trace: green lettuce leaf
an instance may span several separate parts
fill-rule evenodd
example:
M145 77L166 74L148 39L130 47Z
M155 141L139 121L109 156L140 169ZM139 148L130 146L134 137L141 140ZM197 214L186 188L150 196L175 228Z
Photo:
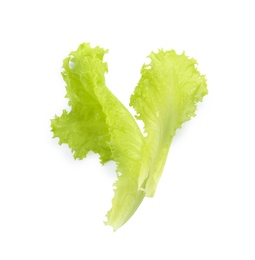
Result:
M174 50L168 51L159 50L157 54L153 52L147 57L151 59L150 64L143 65L141 72L141 78L130 100L130 105L133 106L137 113L136 118L144 121L144 130L146 134L146 152L145 157L148 159L144 161L149 170L141 172L139 180L139 187L145 186L146 196L153 196L164 167L167 156L172 139L175 134L177 128L180 128L183 123L195 115L196 103L202 100L203 96L207 94L207 90L205 76L201 76L196 67L197 62L193 59L189 59L185 54L178 55Z
M144 145L143 135L133 117L123 105L110 91L106 86L104 75L107 70L107 65L103 61L103 57L106 51L99 47L91 48L89 44L85 43L80 45L77 51L71 53L64 61L63 65L64 71L62 74L66 83L67 96L72 110L68 113L65 109L60 117L56 116L51 120L51 124L54 137L59 137L59 144L66 143L70 147L75 158L83 159L90 150L100 155L101 162L104 163L110 160L114 160L117 165L116 173L120 176L115 184L115 195L112 202L112 208L107 214L108 221L105 223L112 226L115 230L125 223L132 215L140 204L144 197L144 192L138 190L138 182L141 165L140 163L142 156L141 150Z
M112 208L108 211L106 224L112 226L115 231L129 220L137 209L145 196L153 196L164 167L170 145L176 129L181 127L182 123L188 120L195 115L196 103L202 100L203 96L207 93L205 77L200 75L196 68L196 60L187 58L184 54L178 55L173 51L165 51L161 50L157 53L150 54L151 63L142 67L140 80L131 98L130 104L137 112L136 118L144 122L145 136L141 131L135 119L125 107L111 92L106 86L104 74L109 70L103 59L107 51L99 47L92 48L89 43L83 43L64 60L62 76L66 83L66 96L69 100L70 112L63 110L62 116L56 116L51 121L51 126L54 136L59 138L59 144L66 143L70 148L75 159L84 159L89 151L98 152L102 164L110 160L114 160L117 166L116 170L118 178L114 185L114 197L112 201Z

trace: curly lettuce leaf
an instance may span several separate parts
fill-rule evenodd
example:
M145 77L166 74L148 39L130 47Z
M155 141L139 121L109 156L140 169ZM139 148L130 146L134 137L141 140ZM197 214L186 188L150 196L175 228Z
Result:
M117 165L116 171L119 177L115 184L115 195L112 202L112 208L107 214L108 219L106 224L111 225L115 230L121 226L129 219L139 206L144 197L144 192L138 190L138 182L142 156L141 151L144 145L143 135L133 117L123 105L110 91L106 86L104 75L107 70L107 64L103 61L103 57L106 51L99 47L91 48L89 44L85 43L80 45L77 51L71 52L69 56L64 60L63 66L64 70L62 74L66 83L67 96L71 110L69 113L65 109L60 117L56 116L51 120L51 124L54 137L59 137L59 144L66 143L70 147L75 158L83 159L90 150L100 155L101 162L104 163L109 160L114 160Z
M153 52L148 56L151 60L150 64L144 64L141 70L141 78L130 100L130 104L137 112L136 118L144 122L144 131L147 134L145 144L147 148L145 148L146 154L143 156L147 159L144 160L147 170L142 171L139 177L139 187L145 186L146 196L153 197L159 180L163 170L171 142L177 128L180 128L183 123L195 115L196 103L202 100L203 96L207 94L207 88L205 76L201 76L196 67L197 62L193 59L189 59L185 54L178 55L174 50L168 51L159 50L157 54Z

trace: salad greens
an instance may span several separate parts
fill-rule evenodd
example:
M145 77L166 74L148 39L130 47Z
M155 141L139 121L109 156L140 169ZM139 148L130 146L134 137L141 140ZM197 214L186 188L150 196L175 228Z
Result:
M153 197L164 167L171 142L177 128L181 127L182 123L195 116L196 103L202 100L203 96L207 94L207 88L205 76L201 75L196 68L197 63L194 59L190 59L184 54L178 55L174 50L168 51L159 50L158 53L152 52L149 56L151 64L144 64L141 70L141 78L130 99L130 104L136 111L136 119L144 121L144 133L142 133L135 119L126 108L112 93L106 86L104 76L108 69L107 65L103 60L104 56L108 51L98 47L92 48L89 43L83 43L64 60L62 76L66 84L68 103L71 108L70 112L63 110L62 116L56 116L51 121L51 125L54 136L59 138L59 144L66 143L70 148L75 159L84 159L89 151L99 154L102 165L110 160L115 160L117 167L116 171L118 178L114 185L114 197L112 201L112 208L108 211L106 224L112 226L115 231L129 220L129 219L137 209L145 196Z

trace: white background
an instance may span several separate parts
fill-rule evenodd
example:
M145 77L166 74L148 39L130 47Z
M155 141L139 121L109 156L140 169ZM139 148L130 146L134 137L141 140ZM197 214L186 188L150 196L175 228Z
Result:
M255 108L255 36L255 11L253 1L138 1L95 1L27 1L9 0L0 2L0 49L1 53L0 72L0 112L1 117L0 138L0 260L19 259L33 260L98 259L166 259L177 260L238 259L255 260L255 168L254 164L255 132L254 122ZM199 69L207 78L209 94L198 107L197 116L179 130L172 144L165 168L154 199L146 198L131 220L115 233L103 223L104 215L111 206L112 186L114 179L114 162L103 167L99 164L98 156L92 154L82 161L75 161L67 147L58 145L58 140L52 140L50 129L50 119L68 106L65 96L65 85L60 74L63 59L82 42L91 42L92 47L98 45L110 50L106 57L109 67L109 72L106 77L108 87L126 106L140 76L139 71L148 54L157 48L174 49L196 59L199 64Z

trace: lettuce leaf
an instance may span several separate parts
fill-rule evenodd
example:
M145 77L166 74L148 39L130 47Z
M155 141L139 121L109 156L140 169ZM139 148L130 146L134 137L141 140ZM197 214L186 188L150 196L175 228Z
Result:
M140 80L129 103L137 112L136 118L144 121L144 135L139 128L135 119L126 108L111 92L106 86L104 74L109 70L103 59L107 51L99 47L92 48L89 43L83 43L64 60L62 76L66 84L68 103L71 108L70 112L63 110L62 116L56 116L51 121L51 126L54 138L59 137L59 144L66 143L70 148L75 159L84 159L88 152L92 151L99 154L102 165L110 160L114 160L117 165L116 171L118 178L114 185L114 197L112 201L112 208L108 211L106 224L112 226L115 231L129 220L139 206L145 196L153 196L164 167L171 142L177 128L181 127L182 123L188 120L195 115L196 103L202 100L203 96L207 93L205 77L200 75L195 66L197 62L193 59L188 59L184 54L178 55L173 51L165 51L161 50L157 53L150 54L151 63L142 67Z
M205 76L201 76L195 66L198 63L193 59L189 59L185 54L177 55L174 50L168 51L159 50L157 54L153 52L147 57L151 59L151 64L144 64L141 70L141 78L130 100L130 105L133 106L137 113L136 118L143 121L145 126L144 130L146 134L146 157L147 155L146 165L150 164L147 171L143 171L139 178L139 187L143 186L146 182L145 188L146 196L153 197L159 180L163 170L172 139L175 134L177 128L180 128L183 123L195 115L196 103L200 101L207 92Z
M110 160L114 160L117 165L116 172L120 175L115 185L115 195L112 202L112 208L107 214L108 219L107 223L116 229L125 223L137 209L144 197L144 192L138 191L138 182L140 169L141 153L141 147L143 147L144 139L142 134L134 118L118 99L114 96L106 86L104 75L107 70L107 64L103 62L103 57L106 51L99 47L91 48L88 42L80 45L77 51L71 53L64 61L63 66L64 70L62 74L66 83L67 96L72 110L68 113L65 109L60 117L56 116L51 120L51 124L54 137L59 137L59 144L66 143L70 147L75 158L81 159L85 157L90 150L100 155L101 163L104 163Z

